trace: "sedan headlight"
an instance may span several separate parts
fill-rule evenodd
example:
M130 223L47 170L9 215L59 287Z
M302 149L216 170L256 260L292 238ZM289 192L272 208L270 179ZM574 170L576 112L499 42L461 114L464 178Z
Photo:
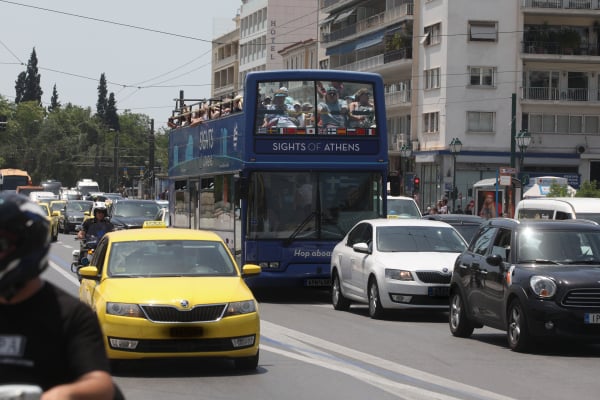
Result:
M556 283L551 278L544 276L539 276L535 275L530 278L530 285L532 290L534 294L542 298L550 298L554 296L556 292Z
M223 317L229 316L240 315L249 313L256 312L256 304L254 300L249 300L245 301L235 302L230 303Z
M114 315L121 316L139 318L146 318L138 304L125 303L107 302L106 307L106 313L110 315Z
M411 272L406 270L389 269L385 269L385 277L388 279L400 280L405 281L413 281L414 279Z

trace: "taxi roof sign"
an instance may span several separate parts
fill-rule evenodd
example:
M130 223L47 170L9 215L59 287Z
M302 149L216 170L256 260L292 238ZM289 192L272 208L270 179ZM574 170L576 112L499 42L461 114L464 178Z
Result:
M144 221L142 228L167 228L166 223L165 223L161 221Z

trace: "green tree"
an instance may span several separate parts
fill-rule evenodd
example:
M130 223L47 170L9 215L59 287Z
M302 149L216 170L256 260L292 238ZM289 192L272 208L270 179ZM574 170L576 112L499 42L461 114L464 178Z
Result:
M56 87L56 83L53 87L53 91L51 99L51 103L48 109L49 113L57 110L61 107L60 101L59 103L58 95Z
M40 85L41 76L39 74L37 65L38 61L36 53L34 48L29 59L24 79L20 74L17 81L17 85L16 89L17 93L18 103L26 101L33 101L41 105L41 100L43 92Z
M548 194L545 196L550 197L568 197L569 195L568 190L568 186L566 185L561 185L557 183L553 182L550 186Z
M117 113L116 103L115 96L113 92L111 92L108 99L105 118L105 123L107 127L116 131L120 131L119 117Z
M593 197L600 198L600 190L597 186L597 181L593 180L595 181L584 181L581 185L576 194L575 197Z
M106 119L106 113L108 104L107 95L107 84L105 76L105 73L102 73L100 79L98 87L98 98L96 106L96 114L99 119L104 122Z
M23 102L24 95L26 88L26 75L27 75L25 71L19 73L17 80L15 83L15 103L19 104L22 100Z

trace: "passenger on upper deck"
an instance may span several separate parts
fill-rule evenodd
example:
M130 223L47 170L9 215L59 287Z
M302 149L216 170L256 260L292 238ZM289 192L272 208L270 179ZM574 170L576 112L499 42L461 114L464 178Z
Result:
M277 90L274 94L273 104L266 106L267 112L264 118L263 127L298 127L298 120L290 114L291 111L285 103L287 95L287 92L282 90Z
M355 101L350 104L349 109L349 127L357 128L360 127L364 128L371 127L375 122L374 106L370 100L370 94L367 88L360 88L355 95Z
M345 101L339 99L339 94L336 88L332 86L327 88L324 102L319 103L318 110L320 119L319 126L326 127L346 127L347 123L348 107Z

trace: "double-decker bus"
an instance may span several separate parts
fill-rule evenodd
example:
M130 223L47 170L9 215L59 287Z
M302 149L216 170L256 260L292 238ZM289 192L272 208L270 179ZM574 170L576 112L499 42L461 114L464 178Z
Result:
M388 161L383 81L378 74L327 70L284 70L249 73L246 77L243 96L243 111L226 113L226 104L195 104L199 109L220 107L221 116L171 130L169 141L169 209L171 226L213 230L223 237L241 264L252 263L262 266L262 274L247 280L250 287L328 286L330 282L329 268L332 249L359 219L386 217L386 196ZM185 112L194 112L194 104L186 104Z
M26 186L32 184L31 179L27 171L11 168L7 168L3 169L0 169L0 191L15 191L18 186Z

